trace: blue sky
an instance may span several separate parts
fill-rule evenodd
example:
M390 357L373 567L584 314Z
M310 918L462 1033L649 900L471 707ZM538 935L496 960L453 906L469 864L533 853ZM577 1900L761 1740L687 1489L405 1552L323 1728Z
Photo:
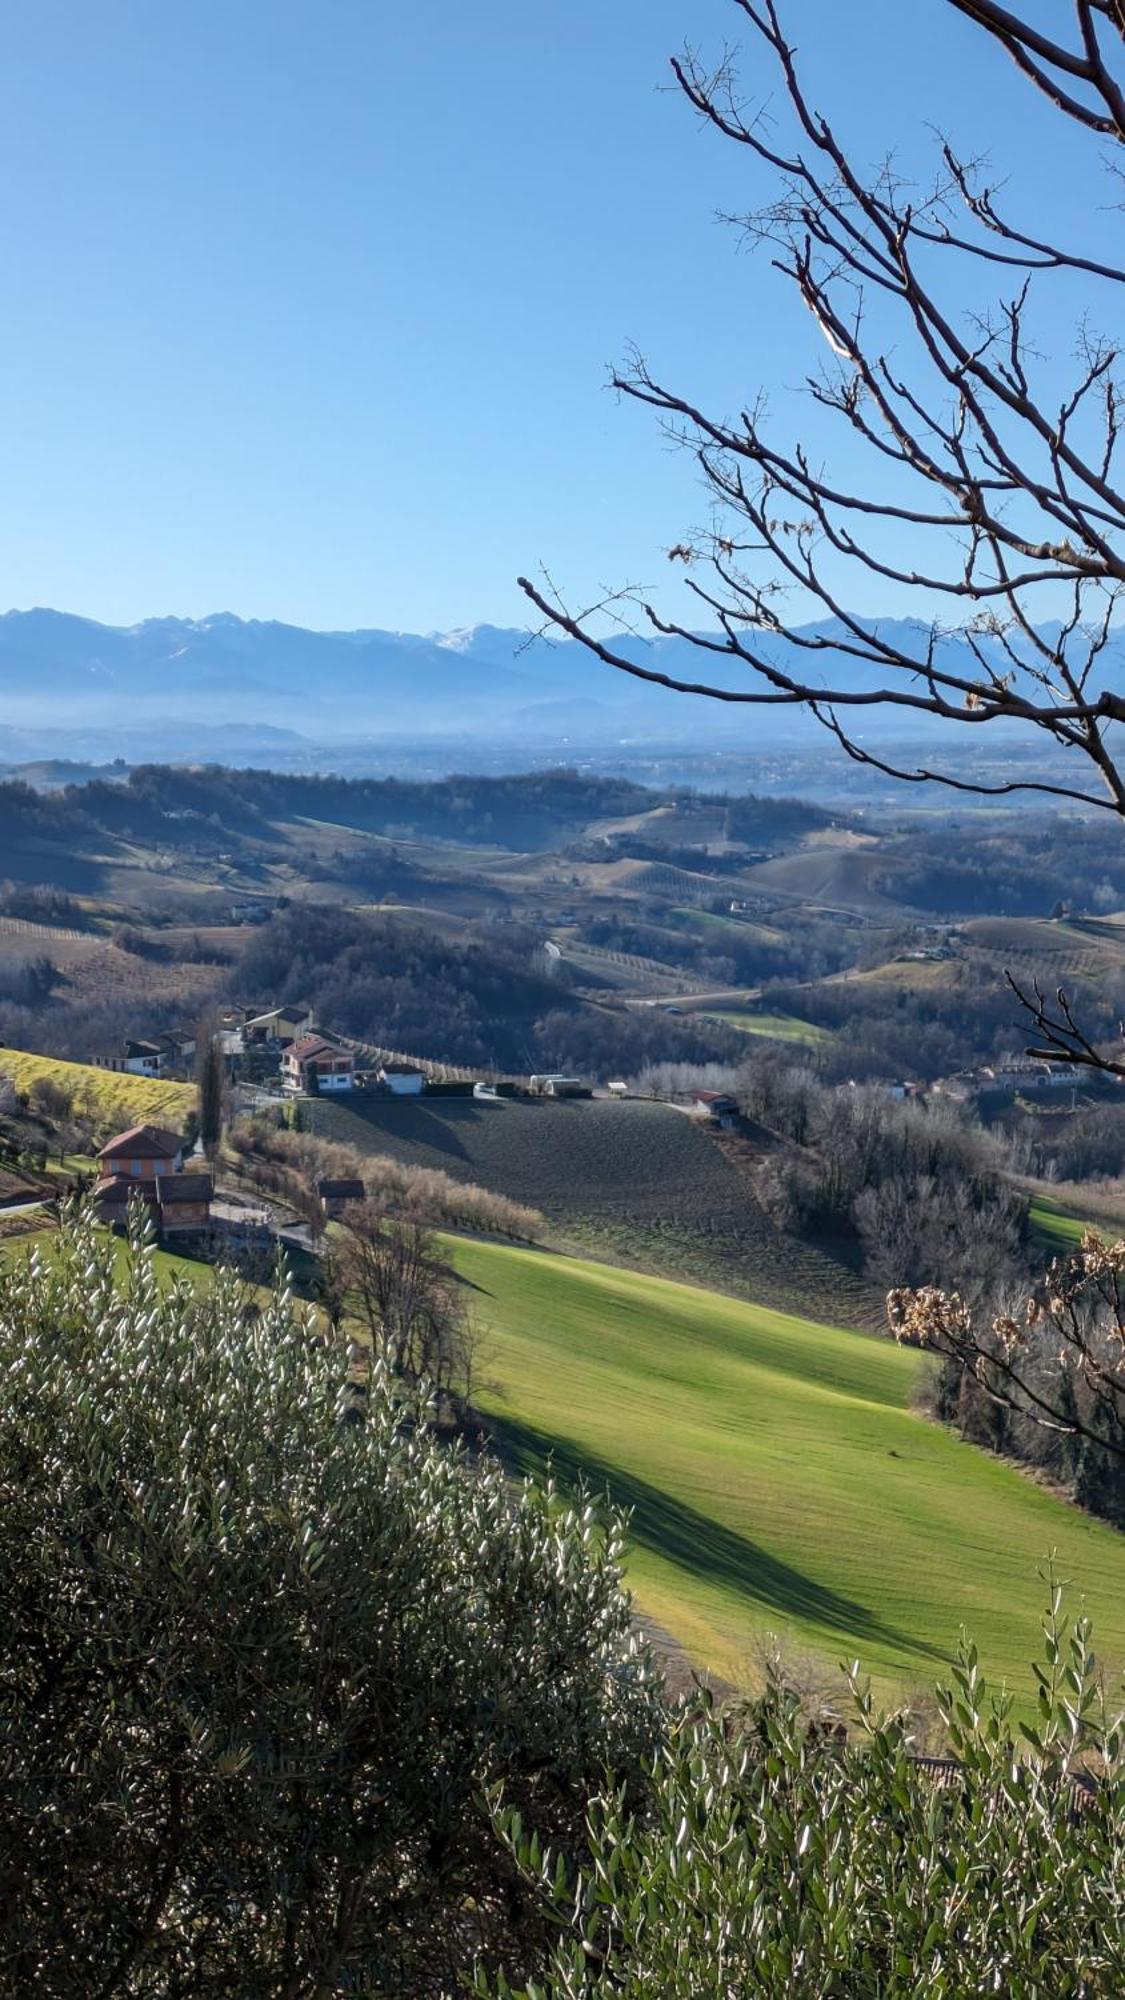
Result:
M752 198L744 163L697 125L667 83L667 57L686 37L710 50L740 33L731 0L300 0L6 0L0 25L0 604L46 603L117 622L222 609L320 626L436 627L522 621L514 576L543 562L577 599L605 584L659 578L664 550L701 511L692 472L637 409L620 407L604 387L607 367L635 340L663 375L727 412L766 385L783 422L816 428L790 395L819 354L808 316L713 217ZM788 18L820 100L862 152L918 159L930 118L970 145L986 132L997 167L1034 178L1037 219L1072 201L1071 157L990 49L939 0L789 0Z

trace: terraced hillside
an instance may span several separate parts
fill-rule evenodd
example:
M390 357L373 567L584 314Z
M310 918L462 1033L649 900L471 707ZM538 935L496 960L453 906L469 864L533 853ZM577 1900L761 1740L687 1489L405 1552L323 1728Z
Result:
M828 1311L850 1323L870 1323L878 1306L854 1272L825 1249L779 1232L759 1206L747 1175L695 1121L664 1105L637 1101L524 1102L484 1104L465 1099L312 1103L308 1112L320 1136L449 1173L540 1208L563 1237L588 1249L798 1310Z
M632 1512L628 1576L640 1606L685 1646L696 1661L740 1685L752 1677L754 1648L768 1630L834 1664L858 1656L886 1690L931 1685L963 1622L978 1642L983 1666L1027 1697L1044 1591L1037 1572L1051 1552L1096 1619L1099 1654L1111 1675L1125 1663L1125 1538L1057 1500L1016 1471L914 1415L908 1406L926 1359L882 1341L641 1275L534 1252L459 1241L449 1247L472 1296L484 1337L479 1372L503 1447L518 1466L541 1471L550 1459L565 1482L582 1474Z
M1026 919L1001 917L977 919L964 925L964 935L973 949L1006 964L1040 970L1045 979L1082 977L1094 979L1125 972L1125 931L1118 922L1085 916L1066 920Z

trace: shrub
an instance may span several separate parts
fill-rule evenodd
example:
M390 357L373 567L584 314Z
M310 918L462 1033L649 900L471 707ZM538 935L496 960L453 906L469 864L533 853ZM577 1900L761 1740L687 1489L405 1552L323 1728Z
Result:
M479 1804L482 1788L502 1781L530 1827L573 1850L587 1799L606 1768L625 1783L656 1742L659 1709L619 1584L620 1532L530 1486L511 1491L500 1469L436 1445L423 1418L377 1374L361 1407L340 1353L279 1292L256 1314L229 1273L207 1290L162 1289L151 1252L135 1239L120 1281L109 1244L72 1217L51 1253L14 1263L0 1298L0 1831L0 1986L60 2000L89 1996L431 1995L456 1990L459 1968L496 1952L530 1961L515 1869Z
M523 2000L693 2000L707 1993L751 2000L912 2000L1002 1993L1023 2000L1111 2000L1125 1990L1125 1941L1119 1909L1121 1832L1125 1803L1120 1727L1101 1723L1098 1679L1086 1624L1067 1630L1053 1589L1037 1724L1021 1747L1004 1698L990 1701L971 1645L964 1645L940 1704L956 1764L936 1772L914 1758L903 1720L879 1718L856 1678L858 1740L849 1744L800 1720L797 1697L778 1687L768 1693L746 1734L733 1736L706 1708L683 1718L656 1760L651 1804L639 1815L623 1791L610 1785L591 1804L589 1861L575 1871L497 1802L497 1819L557 1941L545 1977L517 1989ZM513 1987L480 1971L477 1993L512 1997ZM1094 1757L1098 1777L1075 1783L1075 1759Z
M228 1136L247 1173L261 1187L286 1199L318 1225L323 1219L312 1185L320 1177L344 1177L362 1180L368 1197L390 1215L445 1228L500 1235L516 1240L535 1241L542 1235L545 1224L540 1211L472 1183L460 1182L442 1170L408 1165L388 1155L372 1154L307 1133L282 1130L260 1114L233 1126Z

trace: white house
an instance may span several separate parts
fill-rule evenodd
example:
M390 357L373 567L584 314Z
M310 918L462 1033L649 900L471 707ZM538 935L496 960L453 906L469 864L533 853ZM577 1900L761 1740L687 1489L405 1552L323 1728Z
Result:
M113 1072L155 1077L162 1075L166 1064L166 1050L161 1044L149 1041L128 1039L123 1043L119 1053L94 1057L94 1065Z
M379 1079L395 1096L414 1096L422 1093L425 1082L425 1073L415 1066L407 1063L391 1062L383 1065L378 1072Z

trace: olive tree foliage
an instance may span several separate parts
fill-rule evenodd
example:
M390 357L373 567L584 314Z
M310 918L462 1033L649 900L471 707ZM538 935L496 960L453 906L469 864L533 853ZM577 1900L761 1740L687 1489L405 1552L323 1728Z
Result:
M939 1771L914 1758L904 1720L880 1716L855 1672L856 1735L842 1744L802 1724L795 1695L778 1688L766 1695L750 1732L735 1735L704 1707L674 1726L654 1765L652 1801L641 1813L620 1787L605 1788L590 1805L588 1859L577 1870L525 1825L516 1807L495 1798L496 1820L556 1936L547 1971L524 1985L478 1972L477 1994L520 2000L729 2000L963 2000L988 1993L1019 2000L1111 2000L1125 1989L1125 1934L1119 1909L1125 1844L1125 1780L1120 1719L1106 1708L1087 1623L1068 1626L1053 1584L1035 1722L1018 1730L1006 1698L990 1694L971 1645L964 1644L939 1702L958 1769ZM1098 1777L1076 1782L1074 1768L1085 1756L1096 1760Z
M1036 792L1125 816L1124 697L1109 645L1125 579L1125 485L1120 464L1122 388L1115 327L1125 302L1125 267L1106 241L1105 210L1119 206L1125 130L1125 8L1120 0L1058 0L1053 7L945 0L946 8L980 30L976 58L1009 57L1012 90L1045 103L1086 157L1086 198L1073 203L1063 242L1049 238L1036 214L1037 187L992 182L985 162L939 136L932 180L918 185L891 159L859 160L807 88L799 36L816 21L802 0L731 0L732 25L744 36L741 77L729 54L711 66L691 50L671 62L676 83L704 126L727 143L737 178L733 221L808 311L821 358L803 384L819 423L816 447L784 431L759 385L747 384L737 416L718 410L638 356L612 375L616 389L649 409L695 459L710 506L710 526L675 542L667 554L685 567L686 616L666 617L645 594L629 590L571 610L551 583L519 582L546 622L628 675L723 704L806 709L853 760L902 780L976 793ZM1065 1003L1027 992L1040 1052L1105 1067ZM933 760L920 766L878 755L856 732L873 709L924 725L936 744ZM625 628L687 641L698 660L698 676L670 676L603 634L615 606ZM1001 747L1039 740L1046 755L999 779L967 767L954 745L985 733ZM851 607L875 587L912 596L919 618L909 626L859 616ZM1069 353L1052 353L1039 308L1048 302L1075 325ZM903 104L913 104L908 36L900 39ZM1058 169L1046 131L1040 157L1045 177Z
M249 1316L242 1287L220 1272L212 1289L164 1288L138 1222L124 1275L115 1277L112 1249L84 1220L68 1218L51 1252L11 1264L0 1300L0 1991L59 2000L301 2000L455 1992L460 1966L505 1955L531 1965L539 1918L479 1801L497 1783L543 1837L573 1851L586 1800L607 1768L625 1782L653 1752L660 1713L619 1582L621 1534L542 1489L510 1490L500 1470L433 1443L421 1408L376 1370L362 1416L350 1393L345 1360L282 1289Z

